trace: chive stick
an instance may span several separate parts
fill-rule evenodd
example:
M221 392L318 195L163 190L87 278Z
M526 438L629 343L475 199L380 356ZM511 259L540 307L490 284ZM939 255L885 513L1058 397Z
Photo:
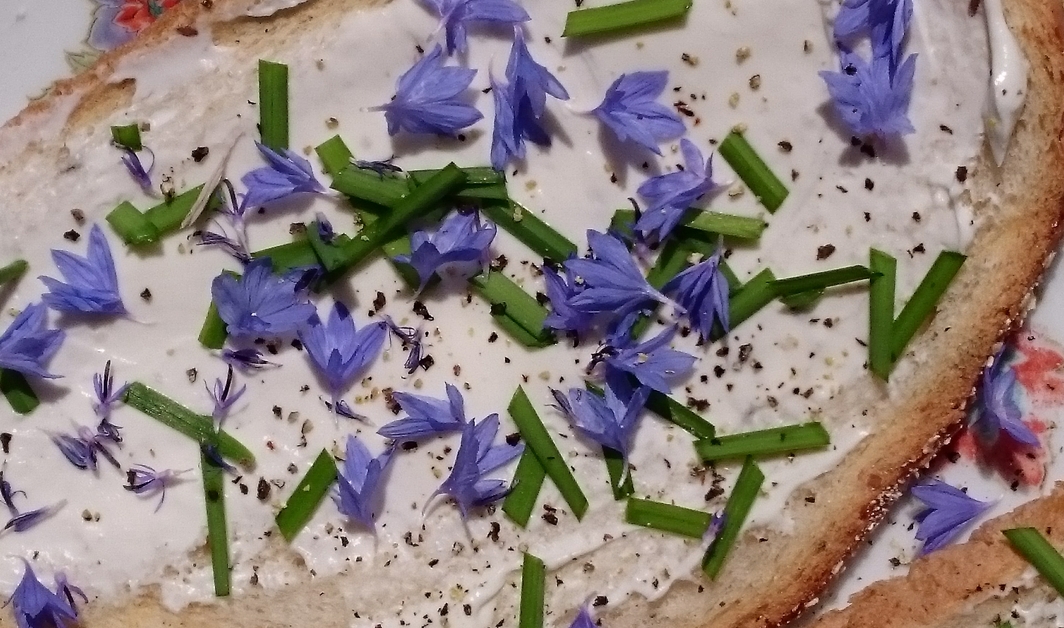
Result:
M215 431L213 421L210 417L197 414L171 399L140 382L132 382L123 396L123 402L127 405L202 444L211 444L215 446L222 457L232 460L245 467L252 467L255 461L254 456L250 450L229 434L223 431Z
M0 286L17 281L23 276L29 267L28 262L20 259L12 262L0 268Z
M509 405L508 410L528 448L532 450L552 481L557 486L563 497L578 520L582 519L588 507L587 499L572 473L565 459L550 436L523 389L519 385Z
M748 240L755 240L759 238L767 226L766 222L757 218L747 217L710 211L690 210L680 224L684 229Z
M751 457L746 457L735 485L724 509L724 522L719 534L704 556L702 566L704 573L715 580L721 569L728 554L738 538L739 533L748 515L765 479L763 473Z
M353 155L345 143L339 135L335 135L316 147L315 151L322 163L324 171L329 175L334 177L346 168L350 166Z
M542 628L544 620L545 584L546 569L542 560L526 552L523 558L518 628Z
M352 166L344 169L333 176L331 187L345 195L353 198L389 208L393 208L409 191L408 185L404 179L388 176L381 177L377 173L361 170Z
M278 528L286 541L291 542L305 526L316 511L332 485L336 481L338 472L334 459L324 448L319 454L299 483L275 519Z
M139 126L135 123L127 125L116 125L110 127L112 139L115 144L133 151L139 151L143 149Z
M781 205L787 196L788 191L782 182L769 168L741 133L733 130L721 143L718 150L720 154L768 211L774 213Z
M634 493L634 486L631 469L630 467L626 469L622 454L618 451L604 446L602 450L610 482L611 489L615 500L622 500Z
M540 340L532 346L542 346L543 343L550 344L551 334L543 328L548 312L536 299L527 293L503 273L489 270L470 279L469 283L475 292L490 303L492 316L498 321L504 318L508 318L528 334L532 338Z
M630 1L606 6L572 11L568 13L562 37L577 37L627 32L648 25L683 17L691 7L692 0L630 0Z
M867 267L859 265L845 267L777 280L772 283L773 288L778 296L791 296L812 291L816 291L831 287L870 279L873 274Z
M700 439L710 439L715 437L715 427L708 421L678 401L658 391L651 391L646 404L646 408L660 417L671 422Z
M224 470L208 460L205 453L201 452L201 465L207 520L207 542L211 557L215 593L219 598L230 595L231 579L227 526L224 496L225 483Z
M271 261L272 270L277 275L293 269L299 268L312 267L318 264L318 258L309 240L301 236L300 239L280 245L250 253L253 259L268 257Z
M1064 558L1036 528L1027 527L1025 528L1008 529L1002 531L1013 546L1050 584L1059 594L1064 595Z
M147 217L128 201L124 201L107 214L105 219L112 229L124 243L130 246L146 246L157 242L159 235L158 230Z
M505 185L506 179L504 174L489 167L465 167L461 169L467 176L464 186L469 187L479 187ZM426 170L415 170L407 172L412 188L423 184L429 179L439 173L440 169L430 169Z
M893 325L891 339L891 357L893 361L898 360L911 340L924 322L932 315L939 300L965 261L966 256L957 252L943 251L938 256L910 299L902 309Z
M626 241L631 241L634 237L635 210L630 209L617 209L611 218L608 230L616 234Z
M695 448L702 460L706 462L750 456L760 457L826 447L830 442L830 436L821 423L816 422L733 434L700 440L695 443Z
M0 392L6 399L14 412L21 415L27 415L37 408L40 402L25 376L21 373L10 369L0 368Z
M508 232L539 255L557 262L561 262L576 254L577 248L573 242L548 225L534 213L514 201L506 205L486 205L481 208L484 215Z
M259 59L258 67L259 105L261 142L273 150L279 152L289 147L289 114L288 65Z
M764 269L757 274L731 295L729 303L729 320L732 330L755 314L774 299L776 294L772 284L776 280L770 269ZM710 339L716 340L724 336L723 330L717 324Z
M203 347L214 350L220 350L223 348L228 336L227 325L220 316L217 307L212 300L209 306L206 316L198 336L198 340Z
M626 504L625 519L627 523L655 529L693 538L702 538L711 523L712 515L705 512L660 502L634 498L629 498Z
M817 289L793 294L781 295L779 298L780 302L790 309L796 311L803 311L811 309L814 306L822 299L825 293L823 289Z
M200 185L179 194L166 199L162 202L144 211L145 218L154 226L160 236L177 231L191 210L204 186ZM208 200L207 210L216 209L221 205L217 193Z
M526 448L520 458L512 481L511 488L502 505L503 512L515 523L522 528L526 527L545 479L546 471L536 456L530 448Z
M875 249L871 249L869 267L873 274L869 289L869 321L868 352L869 368L872 373L884 380L888 379L893 366L891 351L892 332L894 323L894 309L897 263L895 257Z

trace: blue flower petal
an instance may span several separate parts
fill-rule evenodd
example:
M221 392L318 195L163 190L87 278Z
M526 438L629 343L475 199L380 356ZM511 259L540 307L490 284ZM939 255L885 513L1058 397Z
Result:
M660 155L659 143L680 137L686 130L684 124L676 113L656 100L665 90L668 79L668 71L636 72L621 75L608 89L601 104L592 113L622 141L632 141Z
M56 311L111 315L124 314L125 310L119 291L117 275L107 239L98 225L93 225L89 237L86 257L82 257L65 251L52 250L52 258L64 278L66 283L44 276L39 277L50 291L42 296L42 301Z
M402 130L412 133L422 133L452 136L481 119L483 115L470 105L457 99L466 90L476 74L476 70L444 66L443 49L438 45L399 78L394 98L390 102L374 109L384 111L390 136Z

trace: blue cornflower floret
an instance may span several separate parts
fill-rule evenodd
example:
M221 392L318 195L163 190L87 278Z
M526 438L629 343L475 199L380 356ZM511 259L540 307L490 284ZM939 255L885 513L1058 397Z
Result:
M14 516L7 522L0 532L10 530L17 532L23 532L35 526L47 518L53 515L67 503L66 500L62 500L55 504L25 512Z
M577 428L588 437L600 445L621 453L624 466L624 477L627 477L629 456L632 438L641 417L644 406L650 393L650 389L642 386L638 388L625 400L620 399L611 386L606 385L604 398L583 388L571 388L567 395L554 389L551 391L564 413Z
M717 187L712 178L712 157L705 159L697 147L687 139L681 139L680 146L686 164L683 169L650 178L638 187L637 193L649 202L649 206L640 216L634 227L645 237L655 236L658 241L663 241L679 223L690 206L703 196Z
M325 380L335 406L346 387L357 377L362 374L379 354L387 336L387 326L381 322L369 323L358 330L349 309L340 302L335 302L328 319L324 324L315 312L298 333L318 374Z
M481 119L483 115L475 108L458 98L468 88L477 70L451 66L444 66L443 49L438 45L398 78L395 95L389 103L373 108L374 111L384 111L389 135L396 135L401 129L407 132L452 136Z
M127 471L127 484L123 487L138 495L153 495L157 493L161 496L155 509L156 513L161 507L165 499L166 488L179 481L181 475L190 470L180 470L166 469L158 472L150 466L139 464L134 464Z
M683 307L692 326L698 331L701 341L705 342L710 338L715 323L719 324L726 334L730 329L729 318L729 283L720 268L722 248L718 245L717 250L708 258L683 271L663 286L663 292L667 294L675 294L676 301Z
M926 554L947 544L959 535L965 527L990 507L990 503L977 500L958 489L937 479L933 479L926 484L918 485L912 488L912 494L928 507L915 517L919 524L916 535L917 540L925 541L920 553Z
M834 36L837 41L848 42L857 37L868 35L871 41L873 56L878 57L889 57L895 64L901 57L901 49L912 17L913 7L912 0L844 0L834 21Z
M281 154L261 143L256 142L256 146L269 165L250 171L240 179L247 189L239 210L242 215L245 208L258 208L275 201L283 199L298 193L324 193L325 189L315 178L310 163L296 152L286 149Z
M593 255L592 259L569 259L564 264L566 269L572 272L585 287L568 299L569 306L577 310L593 314L608 313L618 317L639 309L652 301L667 302L667 298L649 284L635 263L625 245L615 237L592 230L587 231L589 247Z
M75 595L81 598L84 603L88 603L88 598L84 591L79 587L70 583L64 572L60 571L54 575L56 590L56 595L67 600L73 610L77 614L76 604L74 599Z
M114 430L116 437L119 427L108 422L114 404L121 400L129 386L128 382L115 389L114 384L114 379L111 369L111 361L107 360L103 373L94 373L93 378L95 400L92 405L94 412L101 422L106 424L105 431ZM116 440L122 440L119 435Z
M667 395L671 390L673 381L686 377L690 372L696 359L693 355L668 347L676 331L677 326L673 325L647 341L637 344L633 343L625 326L621 327L594 356L589 369L599 362L604 361L606 365L606 381L611 382L624 382L621 373L631 374L642 384ZM627 392L618 386L617 394L627 399ZM635 317L626 317L626 321L633 321Z
M23 559L24 569L23 577L7 602L13 607L16 623L19 628L43 628L51 625L57 628L65 628L77 621L77 611L60 593L53 593L38 580L28 562Z
M545 67L533 59L520 29L515 29L515 38L510 53L505 71L506 78L514 87L514 93L518 95L520 100L526 99L532 114L538 121L544 114L547 94L563 102L570 99L569 93L557 78Z
M498 414L492 414L480 422L470 421L463 426L460 445L450 475L433 495L448 495L456 502L463 518L467 518L471 509L487 505L504 497L509 491L509 485L505 480L483 478L486 474L510 462L524 451L523 443L513 446L507 445L493 445L499 426Z
M912 92L916 55L910 54L894 73L889 57L874 57L870 63L865 61L857 54L847 50L841 50L841 72L820 71L820 75L825 80L836 112L853 133L862 136L888 137L913 133L915 130L907 115Z
M152 159L151 164L145 167L136 152L126 147L120 147L123 153L121 160L127 171L142 189L146 193L150 195L155 195L151 177L151 173L154 167L155 159L154 155L150 150L146 149Z
M221 357L228 365L245 370L255 370L276 364L265 359L260 351L252 348L245 348L243 349L224 349L221 353Z
M221 318L227 325L228 333L236 337L277 337L294 332L314 314L314 307L308 301L298 282L291 277L280 277L273 274L270 258L259 258L248 264L242 277L238 278L223 272L214 279L212 285L212 296Z
M378 434L392 440L414 441L445 433L461 431L466 421L463 397L458 388L450 384L446 384L447 401L430 397L401 392L393 392L393 398L408 416L389 423L378 430Z
M1006 358L1006 348L1002 347L993 360L992 365L984 370L982 384L977 395L971 424L977 433L985 442L993 444L1003 432L1016 442L1030 446L1038 446L1040 441L1037 436L1023 421L1018 397L1021 391L1015 371Z
M468 46L467 27L469 23L484 22L499 24L517 24L531 19L527 12L512 0L421 0L425 5L441 19L441 26L445 31L448 55L457 51L465 54Z
M393 449L389 448L376 458L371 457L367 448L356 436L350 435L346 444L346 456L338 475L336 489L332 496L340 512L371 530L375 531L374 510L378 505L383 475L392 457Z
M400 326L390 317L386 315L383 318L385 324L392 334L400 340L402 347L408 351L407 357L404 363L404 367L409 374L413 374L420 365L424 350L424 343L422 339L423 333L421 328L415 328L407 326Z
M571 300L584 289L584 285L576 280L576 276L570 269L566 268L564 277L552 268L544 266L543 273L547 296L551 305L551 310L544 322L546 328L562 331L570 331L580 335L590 329L594 321L594 314L571 306Z
M490 222L481 223L477 212L454 211L447 216L435 232L417 231L411 236L411 254L395 256L395 260L412 266L418 274L421 282L419 292L428 282L443 266L454 263L465 263L478 262L482 265L486 259L488 250L496 234L496 226Z
M44 366L58 350L66 335L62 330L51 330L47 328L47 308L41 304L33 304L26 307L14 320L4 333L0 337L0 368L9 369L27 375L52 379L60 377L49 373Z
M86 257L79 256L62 250L52 250L52 259L67 283L45 276L39 277L50 291L42 296L42 301L56 311L111 315L126 313L120 294L114 261L105 235L99 225L94 225L90 231Z
M60 451L72 464L81 469L96 471L97 467L97 454L101 455L116 468L120 469L121 465L103 442L105 440L115 440L108 435L99 431L94 431L84 426L79 426L76 431L76 436L62 433L51 434L50 438Z
M220 425L227 416L229 411L239 400L247 390L247 386L243 385L239 388L234 388L234 378L235 374L232 365L227 365L227 375L224 381L220 378L216 378L213 389L205 382L203 382L213 403L212 418Z
M632 141L660 155L659 143L680 137L685 131L685 127L677 114L656 100L667 87L668 71L624 73L608 87L603 102L591 112L622 141Z

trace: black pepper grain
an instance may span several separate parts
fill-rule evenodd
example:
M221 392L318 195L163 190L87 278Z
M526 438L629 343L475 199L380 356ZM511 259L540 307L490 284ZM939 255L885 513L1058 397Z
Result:
M191 154L191 158L197 163L201 162L208 156L209 152L209 148L206 146L201 146L192 150Z
M12 434L8 432L0 433L0 447L5 455L10 453L10 445L12 438Z
M260 477L257 483L256 494L257 499L264 502L269 499L271 491L271 485L264 477Z
M76 242L81 238L80 233L73 229L64 232L63 237L67 240L72 242Z

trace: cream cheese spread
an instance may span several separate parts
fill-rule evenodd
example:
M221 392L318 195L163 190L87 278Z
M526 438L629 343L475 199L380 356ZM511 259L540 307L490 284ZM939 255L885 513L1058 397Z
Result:
M378 259L334 291L363 322L379 290L388 299L382 313L427 331L434 367L406 377L401 349L395 343L347 397L371 422L336 421L319 399L324 394L303 353L285 344L269 359L281 365L245 377L250 391L232 412L226 428L254 450L259 465L226 487L235 593L344 572L351 574L350 602L364 626L438 618L445 608L451 625L486 625L513 613L511 582L526 548L566 575L549 597L554 618L561 618L593 594L607 596L611 608L629 595L660 596L678 579L698 578L698 543L626 525L622 503L613 501L601 456L549 408L549 387L578 386L591 346L526 351L495 328L484 305L453 285L422 297L434 320L420 320L389 265ZM972 217L960 199L966 185L958 169L971 166L984 141L982 104L969 97L983 92L993 68L996 133L1010 130L1022 105L1025 65L992 0L986 23L949 0L919 0L907 50L919 54L910 116L917 132L869 157L833 118L819 71L838 67L823 24L838 8L804 0L695 2L684 26L589 44L562 40L563 7L528 2L527 38L534 58L556 73L573 97L572 105L549 104L556 134L550 150L530 147L527 163L508 175L511 194L577 243L588 228L601 229L648 175L673 170L680 159L676 145L664 145L664 158L632 153L602 134L593 118L579 113L597 104L607 86L625 71L669 69L668 99L689 111L687 136L707 153L736 124L789 187L791 196L772 216L737 182L710 203L718 211L763 217L770 225L756 246L733 245L728 262L743 279L768 266L780 277L866 262L871 245L899 258L898 302L907 298L940 250L963 250L971 237ZM154 585L170 608L212 598L211 571L203 552L205 533L202 488L194 472L168 491L162 510L123 489L124 475L103 464L97 474L72 468L49 440L49 433L92 423L92 375L111 359L118 381L138 379L200 412L211 408L204 384L224 375L224 364L196 343L213 276L236 265L221 252L196 247L183 234L169 237L151 254L129 253L109 231L129 317L106 324L63 317L68 339L51 367L65 378L38 387L45 404L29 418L3 414L0 424L12 437L4 477L39 505L68 500L58 513L29 532L0 534L0 554L33 558L38 574L60 570L93 595L110 600ZM33 156L8 173L0 198L0 260L26 258L34 274L55 274L47 249L84 247L61 239L70 228L88 234L69 214L76 207L95 223L123 199L145 208L152 203L128 177L107 138L106 124L148 123L143 140L156 153L156 178L181 191L207 180L236 131L244 131L224 170L232 180L261 164L252 144L257 118L255 60L205 29L120 62L114 80L135 80L133 101L98 129L74 129L67 135L64 170ZM535 515L526 531L493 512L464 521L444 502L422 513L426 500L448 473L458 438L438 439L396 454L376 537L346 522L328 499L292 545L300 561L276 550L273 517L322 447L340 453L346 435L357 432L376 453L384 446L375 429L394 418L383 401L386 388L442 397L447 381L461 386L472 418L500 411L508 434L505 406L517 385L524 385L589 498L592 508L579 524L549 482L538 502L556 508L557 524ZM753 522L787 532L786 500L798 486L830 468L869 430L842 410L881 393L866 374L867 301L862 290L840 290L802 314L773 303L732 332L726 342L695 348L693 335L676 344L700 357L696 374L673 395L698 401L722 434L819 419L831 430L833 445L826 451L764 461L765 489L754 507ZM395 80L431 42L437 21L412 0L397 0L345 16L278 54L290 68L292 147L300 151L339 133L360 159L389 158L406 169L486 163L491 139L488 69L501 74L510 43L504 33L476 30L465 65L480 70L472 86L485 119L459 140L387 135L382 114L369 110L392 96ZM719 464L721 495L709 495L713 476L700 467L688 433L650 416L640 426L632 453L637 495L705 510L721 509L738 469ZM196 444L131 409L118 406L112 420L126 429L119 461L176 469L194 468L199 455ZM248 234L254 250L287 241L289 224L324 212L340 230L352 231L352 216L335 197L302 197L250 220ZM493 251L510 259L505 272L530 292L543 290L533 254L500 230ZM18 309L38 300L42 285L27 276L4 303L1 329ZM0 562L0 592L11 592L22 572L18 560ZM251 15L267 15L298 2L269 0L256 4ZM717 181L736 180L722 159L714 160ZM201 164L189 156L200 145L211 150ZM8 143L2 163L18 149Z

